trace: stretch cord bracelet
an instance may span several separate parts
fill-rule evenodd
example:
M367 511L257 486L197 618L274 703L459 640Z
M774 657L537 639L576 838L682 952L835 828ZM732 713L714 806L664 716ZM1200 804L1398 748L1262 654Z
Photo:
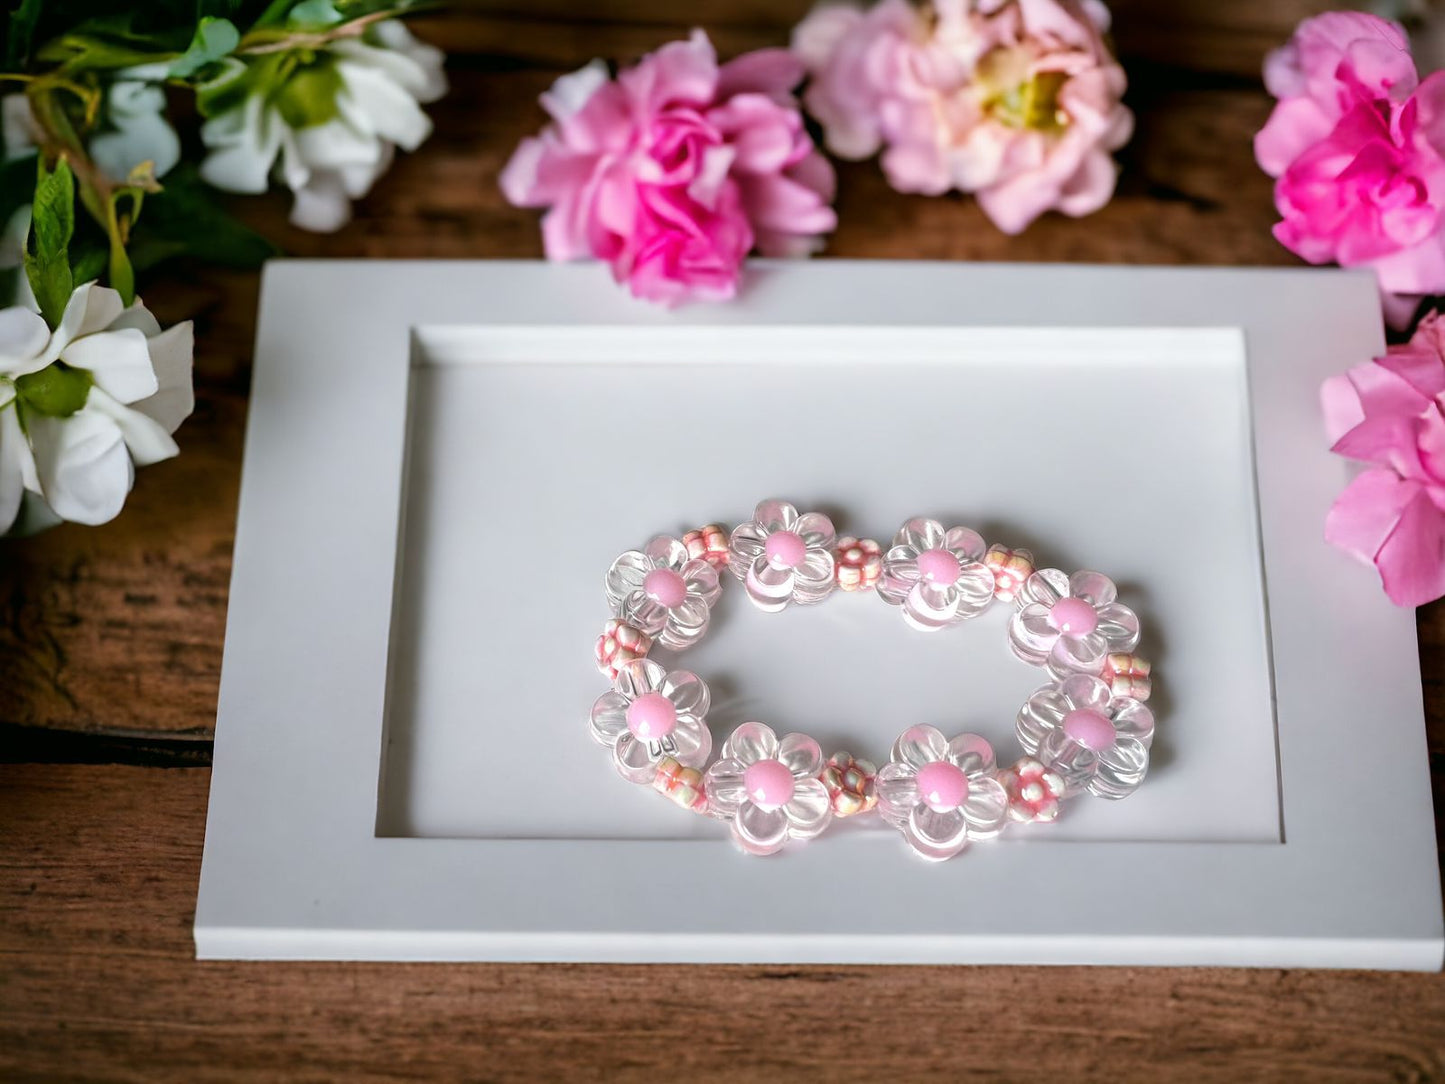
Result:
M613 763L625 780L650 786L685 809L730 822L733 838L747 854L766 855L821 834L834 819L876 812L921 856L938 861L954 856L973 840L993 839L1009 824L1056 820L1064 801L1085 793L1110 800L1126 797L1146 775L1153 732L1150 665L1135 654L1140 628L1133 610L1117 602L1114 582L1097 572L1036 569L1029 551L985 544L978 532L924 518L908 519L885 552L875 541L837 536L830 518L769 499L729 535L716 525L689 532L682 539L660 536L615 560L604 581L613 614L596 645L596 665L613 684L592 706L592 737L612 750ZM840 751L825 761L819 743L802 733L777 734L756 720L738 725L712 762L708 686L688 670L670 669L650 656L655 648L683 652L706 633L725 569L736 577L753 603L765 612L820 602L835 591L876 593L916 629L934 632L974 618L996 601L1013 604L1007 640L1015 656L1046 671L1051 679L1027 699L1016 716L1016 734L1026 755L1002 771L987 740L970 732L948 739L933 726L911 726L899 736L882 768Z

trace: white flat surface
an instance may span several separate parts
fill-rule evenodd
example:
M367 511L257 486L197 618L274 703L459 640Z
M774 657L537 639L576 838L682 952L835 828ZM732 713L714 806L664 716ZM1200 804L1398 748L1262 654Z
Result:
M599 580L616 555L660 532L681 533L690 521L740 523L763 494L833 511L840 531L887 539L911 513L979 527L990 540L1029 546L1041 562L1107 570L1144 615L1144 651L1158 666L1161 723L1150 782L1126 803L1078 802L1047 834L1052 840L1280 840L1280 813L1242 336L1237 331L893 330L873 334L780 328L765 336L707 328L656 333L627 329L531 343L503 334L418 333L400 612L379 828L384 835L489 838L715 839L719 825L686 816L609 772L606 751L579 737L579 720L601 689L587 646L607 615ZM1003 605L976 622L932 636L916 633L875 596L837 596L826 606L763 616L732 590L717 609L718 626L677 664L698 671L720 694L708 721L720 739L749 717L815 735L829 751L842 748L881 763L898 732L917 722L989 736L1005 762L1019 755L1012 719L1025 698L1048 679L1007 652ZM566 783L567 802L538 803L531 773L496 773L494 759L521 739ZM645 431L654 454L621 434ZM899 410L879 411L879 396L897 400Z
M1324 451L1315 399L1319 379L1379 349L1379 317L1369 277L1340 273L825 263L761 267L741 303L667 313L628 302L598 268L509 263L421 264L288 262L268 268L263 298L196 937L200 956L488 959L1107 962L1439 967L1441 917L1413 620L1319 538L1322 516L1348 469ZM841 529L886 535L907 515L930 510L1067 567L1093 566L1114 576L1140 612L1161 677L1159 752L1147 784L1125 803L1075 802L1055 830L978 847L942 866L914 862L889 832L842 830L782 859L749 860L731 850L721 825L687 816L613 776L582 722L599 686L588 661L607 562L653 532L744 516L756 499L777 493L836 512ZM1038 676L1006 655L1001 611L931 638L910 632L876 599L842 596L815 610L762 616L732 592L714 634L686 660L719 690L714 732L754 714L875 758L908 722L981 730L1012 755L1011 716ZM846 895L833 890L840 867L856 871Z

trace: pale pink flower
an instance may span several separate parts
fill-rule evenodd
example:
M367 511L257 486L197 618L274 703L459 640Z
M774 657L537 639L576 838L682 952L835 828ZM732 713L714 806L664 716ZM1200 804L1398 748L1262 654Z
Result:
M1069 0L936 0L926 12L899 0L883 0L868 12L828 5L817 9L794 31L793 47L813 75L804 103L824 127L829 148L843 157L863 158L882 148L881 164L893 188L936 196L951 189L976 193L983 211L1004 231L1017 234L1047 209L1080 216L1101 208L1113 193L1117 171L1109 153L1128 141L1133 116L1121 102L1126 78L1102 39L1103 7Z
M1440 349L1445 339L1445 321L1433 313L1424 320L1409 343L1389 348L1386 355L1326 381L1321 390L1326 427L1336 453L1371 464L1347 486L1330 510L1326 523L1326 540L1376 567L1387 595L1399 606L1417 606L1445 595L1445 412L1445 357Z
M538 136L523 140L502 173L501 188L513 204L550 208L543 220L544 247L549 259L598 258L610 262L615 277L640 296L671 303L688 297L727 298L735 294L742 257L755 246L766 255L807 255L821 246L820 235L835 228L832 169L809 138L790 90L804 76L801 63L784 50L761 50L720 66L707 36L698 30L689 40L667 44L612 80L600 60L561 79L540 100L554 121Z
M1265 65L1265 84L1280 100L1255 141L1256 158L1267 173L1276 177L1275 201L1282 218L1273 231L1282 244L1309 262L1372 267L1378 276L1388 319L1397 326L1406 323L1421 295L1445 290L1445 250L1441 214L1445 198L1445 74L1419 81L1402 28L1372 15L1340 12L1305 20L1287 45L1271 54Z

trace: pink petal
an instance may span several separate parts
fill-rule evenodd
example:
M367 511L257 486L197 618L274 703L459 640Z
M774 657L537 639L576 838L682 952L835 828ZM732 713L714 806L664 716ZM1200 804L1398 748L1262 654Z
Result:
M723 65L718 72L716 96L721 101L742 93L759 93L767 95L785 95L801 82L805 74L804 61L786 49L773 48L756 50L742 55Z
M1420 483L1401 479L1391 471L1378 469L1363 472L1339 496L1326 518L1325 540L1362 560L1376 565L1388 596L1399 606L1416 606L1445 595L1445 528L1441 515Z
M1279 102L1264 125L1254 138L1254 150L1257 162L1267 175L1278 177L1307 149L1325 139L1333 128L1333 117L1325 112L1316 101L1308 98L1295 98Z
M1369 417L1343 435L1330 449L1337 454L1361 461L1392 468L1405 477L1414 478L1419 476L1420 466L1416 442L1415 419L1406 416L1394 415Z

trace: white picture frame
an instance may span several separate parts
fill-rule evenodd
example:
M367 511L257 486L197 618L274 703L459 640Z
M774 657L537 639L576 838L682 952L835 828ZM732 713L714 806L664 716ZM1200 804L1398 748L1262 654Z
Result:
M1383 350L1378 300L1368 274L1333 271L1064 267L832 261L756 264L737 302L667 310L628 299L600 267L511 262L278 261L265 269L195 937L199 958L1191 964L1439 969L1445 946L1413 612L1389 606L1373 574L1322 542L1322 518L1352 469L1327 451L1317 406L1320 380ZM691 522L744 516L770 495L822 502L846 530L889 536L904 514L972 515L1041 553L1114 575L1160 643L1159 761L1128 802L1074 801L1059 824L1020 829L938 865L915 861L893 832L845 825L803 848L763 860L735 853L722 823L693 816L617 778L584 726L597 685L587 635L605 618L600 579L616 553ZM951 674L971 693L954 729L978 729L1012 760L1011 718L1032 679L1008 658L997 614L929 638L910 633L876 599L833 598L820 616L760 615L725 587L727 616L698 653L698 673L722 675L733 723L765 704L773 723L856 704L871 759L886 757L886 736L917 720L953 724ZM888 687L839 654L859 649L887 675L911 674ZM825 753L853 731L824 721ZM770 476L758 440L790 463ZM918 466L902 484L891 455Z

